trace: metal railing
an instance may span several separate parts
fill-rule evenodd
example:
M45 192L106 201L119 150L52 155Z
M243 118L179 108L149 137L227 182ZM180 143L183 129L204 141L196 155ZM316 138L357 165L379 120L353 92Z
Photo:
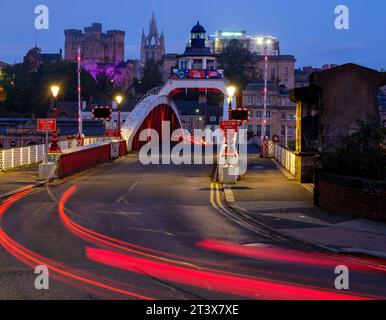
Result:
M296 154L292 152L284 147L278 144L275 144L274 149L274 156L277 161L284 167L294 176L296 176Z
M162 89L162 87L156 87L152 89L145 94L137 103L138 106L142 101L143 101L149 97L152 96L157 96L160 92Z
M45 159L47 146L44 144L37 145L24 147L0 150L0 171L7 171L18 167L41 163ZM111 139L107 137L89 137L84 140L84 146L96 144L100 142L104 142ZM63 151L73 148L77 146L77 142L73 140L65 140L58 143L60 147Z

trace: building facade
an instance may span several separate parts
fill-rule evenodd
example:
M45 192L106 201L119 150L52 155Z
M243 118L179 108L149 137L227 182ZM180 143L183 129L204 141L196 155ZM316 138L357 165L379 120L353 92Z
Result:
M152 17L150 22L149 31L148 35L146 37L144 29L142 33L141 44L141 63L144 64L150 59L159 62L162 60L165 54L165 39L163 30L159 36L157 22L153 11Z
M280 55L280 46L279 42L276 38L271 36L253 35L247 35L246 31L235 30L221 31L223 30L215 32L217 33L208 37L209 45L213 53L217 54L221 54L226 47L228 47L233 40L237 40L244 48L248 49L251 53L259 55L263 55L267 54L271 56L276 56Z
M79 47L81 54L81 66L88 71L95 79L99 73L105 73L125 92L129 90L133 82L135 71L135 66L133 61L125 61L125 32L120 30L110 30L105 33L102 30L102 24L94 22L91 26L84 28L84 32L73 29L65 30L65 60L76 61Z
M24 57L23 61L23 65L31 72L37 72L43 65L47 65L57 63L61 61L62 61L63 57L62 56L62 50L59 51L59 53L51 53L47 54L43 53L41 49L37 47L33 47L35 48L30 49Z
M82 63L85 64L91 63L112 64L117 65L125 60L124 58L125 54L125 47L124 43L125 37L125 32L118 30L112 30L105 32L107 33L102 32L102 24L98 23L93 23L91 26L84 28L84 33L80 30L70 29L65 31L65 59L68 60L76 61L78 50L80 47L82 55Z
M295 66L296 60L293 55L279 55L277 56L268 56L268 81L274 82L279 85L283 85L287 87L287 89L293 89L295 86ZM252 62L257 80L263 80L265 72L265 63L264 56L258 55L253 55Z
M268 84L267 109L267 120L266 135L270 138L277 137L279 141L284 143L287 135L288 141L295 141L296 125L296 105L290 101L288 89L284 86L280 86L270 81ZM250 120L248 124L248 131L250 135L260 137L262 133L262 126L264 107L264 81L257 81L249 84L243 92L243 106L247 108L250 112Z

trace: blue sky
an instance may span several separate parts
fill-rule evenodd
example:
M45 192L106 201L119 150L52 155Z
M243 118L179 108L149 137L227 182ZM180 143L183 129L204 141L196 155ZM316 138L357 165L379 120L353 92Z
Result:
M251 34L264 34L276 36L280 40L282 54L294 54L298 60L297 66L313 65L320 66L326 63L342 63L353 62L377 69L386 68L386 1L376 0L372 1L356 0L277 0L273 1L249 0L196 0L192 1L182 0L69 0L65 1L51 0L0 0L0 60L11 63L20 62L26 51L37 43L45 52L55 52L64 47L64 29L73 28L82 29L93 22L103 22L103 29L121 29L126 31L126 58L139 58L140 35L143 27L147 31L152 10L155 7L159 28L164 30L166 38L167 52L179 53L183 51L192 25L199 20L211 34L220 29L242 29ZM47 5L50 10L50 29L38 31L34 27L34 7L40 4ZM335 7L340 4L348 5L350 12L350 30L339 31L334 28Z

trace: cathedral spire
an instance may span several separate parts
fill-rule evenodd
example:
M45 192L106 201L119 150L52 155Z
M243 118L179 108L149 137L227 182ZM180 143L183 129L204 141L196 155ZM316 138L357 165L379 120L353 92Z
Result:
M153 9L152 15L150 20L149 33L147 36L144 34L142 35L141 56L141 60L143 64L147 60L152 59L156 61L160 61L165 53L165 38L162 30L162 35L160 36L158 31L157 20L155 16L155 10Z

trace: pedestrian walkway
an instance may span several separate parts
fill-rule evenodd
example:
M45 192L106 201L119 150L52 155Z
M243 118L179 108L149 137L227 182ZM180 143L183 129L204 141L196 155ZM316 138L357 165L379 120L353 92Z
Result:
M250 157L248 165L249 169L247 173L240 182L233 186L224 186L225 196L229 206L248 215L259 222L284 234L315 245L326 246L339 251L357 252L386 257L386 224L331 212L313 206L313 199L312 188L308 185L303 186L283 173L272 160Z
M38 170L37 166L30 166L25 168L19 168L19 169L7 172L0 172L0 200L9 196L23 188L29 185L39 185L45 183L38 179Z

